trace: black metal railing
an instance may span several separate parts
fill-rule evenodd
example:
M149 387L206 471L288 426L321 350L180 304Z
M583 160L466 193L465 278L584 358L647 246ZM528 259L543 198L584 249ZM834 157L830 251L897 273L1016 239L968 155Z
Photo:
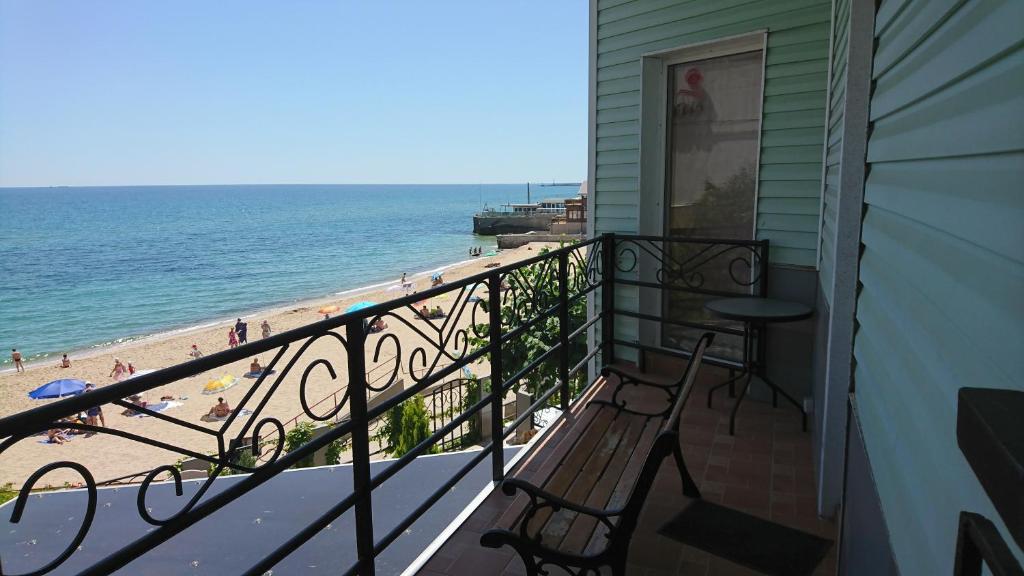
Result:
M138 485L137 515L153 527L88 567L88 573L105 574L117 570L340 439L350 437L353 489L345 496L324 505L316 518L270 550L251 550L252 565L238 567L239 573L262 575L346 512L354 512L357 560L342 573L374 574L376 558L476 466L489 458L493 480L500 481L506 472L504 441L540 409L551 406L567 409L591 381L584 376L589 362L612 363L618 346L645 349L636 342L616 337L616 316L639 318L638 313L616 306L616 285L675 289L709 273L717 257L734 250L745 250L752 286L765 282L766 243L604 235L421 292L306 326L0 419L0 468L16 444L30 442L55 427L115 436L180 457L207 461L212 472L190 498L183 498L181 473L169 462L149 469ZM264 373L247 390L229 417L214 429L135 405L123 399L260 354L272 355ZM375 537L372 503L374 491L423 454L456 438L489 412L489 431L482 430L481 450L386 533ZM434 421L429 435L384 468L371 472L369 423L478 362L488 367L490 385L448 400L443 418ZM29 572L44 575L74 555L95 519L98 486L86 463L58 459L40 467L25 480L12 507L11 523L32 512L29 496L46 474L71 475L84 489L86 510L76 534L61 554ZM161 420L173 433L148 438L127 428L108 428L64 420L97 405L117 405ZM267 409L272 398L293 393L306 419L334 423L326 432L285 453L286 426ZM171 481L182 503L173 514L155 518L147 502L147 491L154 481ZM506 395L528 382L532 404L509 422L502 421ZM688 243L706 250L704 258L679 261L664 244ZM449 298L443 318L429 318L415 304L442 296ZM401 340L392 332L370 333L366 327L381 317L393 327L402 324L412 336ZM214 445L213 454L179 440L173 430L189 433ZM346 389L328 404L308 401L318 384L326 390ZM401 390L371 407L367 400L397 385L401 374L408 380ZM228 469L246 474L218 490L209 490ZM0 549L0 574L9 574L14 552ZM391 375L371 382L365 377L386 361ZM592 314L581 313L590 295L595 296ZM256 457L244 463L238 456L247 449ZM728 273L745 265L731 262Z

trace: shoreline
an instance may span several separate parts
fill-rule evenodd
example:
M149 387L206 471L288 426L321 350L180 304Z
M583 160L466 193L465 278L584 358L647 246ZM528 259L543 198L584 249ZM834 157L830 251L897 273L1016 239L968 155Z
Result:
M319 369L307 374L296 369L264 383L242 377L249 367L249 357L188 377L171 381L146 391L142 399L153 403L169 398L174 399L165 419L124 414L119 406L105 405L105 426L119 432L74 437L62 445L51 445L33 435L18 440L0 453L0 485L9 482L19 487L31 474L55 459L82 464L97 478L106 479L133 474L179 460L185 452L215 454L220 448L214 438L222 423L205 421L214 400L221 396L230 406L252 408L260 403L262 417L273 417L286 424L296 419L309 420L303 400L314 406L338 393L346 384L349 371L345 362L335 363L333 371ZM115 382L111 369L113 357L132 363L139 370L153 370L189 362L188 350L194 342L207 355L227 348L227 330L237 315L220 322L204 322L201 327L189 327L122 344L90 350L72 360L72 368L58 368L56 360L32 363L24 373L0 373L0 418L59 400L32 400L26 393L42 384L59 378L74 378L93 382L99 389ZM387 292L385 288L398 282L372 283L345 291L340 295L327 295L284 306L265 308L244 315L251 324L252 342L260 340L259 320L268 319L275 335L316 322L323 316L315 311L324 304L338 305L343 309L363 299L383 303L403 295L403 291ZM551 243L537 243L491 255L435 266L409 276L414 292L428 289L432 273L444 271L447 282L455 282L487 271L487 264L509 265L531 257ZM403 307L393 313L404 320L391 321L384 333L370 336L368 347L390 338L407 355L418 346L431 345L432 340L417 328L419 320L441 328L439 321L416 319L414 312ZM345 353L334 338L322 338L301 346L284 346L269 354L258 354L256 359L265 361L279 353L282 366L307 355L301 362L308 367L314 358L341 358ZM53 485L82 480L72 469L63 468L47 474L44 482ZM226 375L236 383L215 393L206 393L203 386ZM395 357L386 354L379 360L367 361L367 368L383 366L391 368ZM463 313L448 329L466 329L473 318ZM407 358L397 360L400 378L407 377L410 365ZM440 306L457 305L450 295L441 295ZM137 442L140 437L164 443L160 445ZM195 423L197 428L174 423Z
M113 341L93 344L66 351L71 362L84 360L146 344L156 344L172 338L211 329L231 322L230 317L246 319L256 316L275 316L289 312L294 308L309 308L337 300L371 293L399 282L401 277L394 279L313 297L298 298L287 303L271 304L264 307L233 313L215 320L203 320L196 324L162 329L147 334L123 336ZM471 264L486 258L499 258L503 252L499 250L496 256L482 256L442 265L424 271L416 272L406 275L409 280L425 278L432 274ZM22 362L26 371L41 368L58 361L63 351L45 352L42 356ZM15 374L15 368L8 354L0 370L0 376Z

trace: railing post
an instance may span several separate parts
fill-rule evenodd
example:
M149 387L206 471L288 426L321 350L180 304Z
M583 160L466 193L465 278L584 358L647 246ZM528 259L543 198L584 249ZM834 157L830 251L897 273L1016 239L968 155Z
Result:
M604 365L614 364L614 294L615 272L615 233L605 233L602 242L602 283L601 287L602 299L602 361Z
M490 378L492 399L491 406L492 479L496 482L502 482L504 475L503 430L503 397L502 354L501 299L501 277L499 273L494 273L489 280L489 291L488 308L489 312L490 368L491 374Z
M356 541L358 560L358 573L364 576L371 576L375 573L374 554L374 544L370 477L369 434L367 418L367 395L365 361L365 333L362 319L353 319L346 324L346 338L348 346L348 358L350 417L354 425L352 431L353 481L354 491L358 498L355 503Z
M560 346L559 355L560 406L563 411L568 410L570 401L569 370L569 336L570 332L569 319L568 284L568 253L564 252L559 255L558 267L559 285L559 342Z

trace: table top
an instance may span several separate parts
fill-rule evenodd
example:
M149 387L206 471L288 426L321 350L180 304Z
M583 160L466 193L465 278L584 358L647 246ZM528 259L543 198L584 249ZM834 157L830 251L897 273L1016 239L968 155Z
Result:
M757 297L735 297L711 300L705 303L705 308L722 318L745 321L784 322L801 320L810 317L814 311L809 307L800 303L774 299Z

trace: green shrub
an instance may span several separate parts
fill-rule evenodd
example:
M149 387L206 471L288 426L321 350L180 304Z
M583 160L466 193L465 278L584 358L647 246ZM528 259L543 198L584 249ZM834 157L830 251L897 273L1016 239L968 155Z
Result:
M300 422L290 431L285 435L285 451L289 453L296 450L312 440L314 431L314 427L312 423L306 422ZM313 466L313 455L312 453L295 464L292 468L301 468Z
M416 395L402 404L401 427L393 454L398 457L405 455L430 435L429 417L427 413L424 400L421 396ZM429 454L440 453L439 446L433 445L425 452Z
M0 504L2 504L17 497L18 491L14 489L12 483L9 482L0 486Z

